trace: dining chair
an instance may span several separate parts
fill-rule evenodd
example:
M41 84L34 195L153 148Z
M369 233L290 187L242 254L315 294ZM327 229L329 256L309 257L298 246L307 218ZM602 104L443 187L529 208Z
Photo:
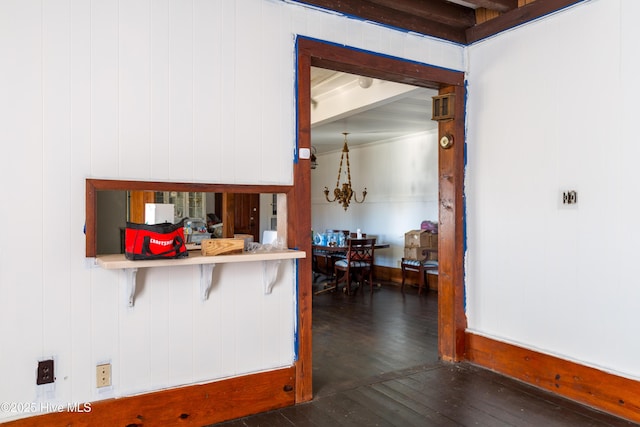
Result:
M364 238L362 239L349 239L346 254L346 258L335 261L334 266L336 281L336 288L337 290L340 282L346 281L345 288L347 294L351 295L351 282L354 276L363 288L365 280L368 280L372 293L373 291L373 276L374 254L376 238ZM339 272L343 273L340 276Z
M401 263L401 275L402 273L401 291L404 292L404 288L406 277L408 272L418 272L418 294L420 295L426 283L426 274L433 273L437 274L438 270L438 261L436 260L430 259L430 254L434 251L437 255L437 250L425 249L422 253L422 259L414 259L402 258Z

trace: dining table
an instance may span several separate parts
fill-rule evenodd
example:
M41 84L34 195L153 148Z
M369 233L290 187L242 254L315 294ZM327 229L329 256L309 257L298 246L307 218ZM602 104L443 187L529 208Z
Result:
M329 252L346 252L348 245L343 246L335 245L322 245L312 244L312 250L315 251L315 250ZM387 243L375 243L374 248L377 249L383 249L388 248L391 246Z
M312 267L314 274L333 277L333 263L337 259L346 257L346 252L348 248L348 245L341 246L336 244L334 245L330 245L312 244ZM385 243L375 243L374 247L375 250L389 248L391 244ZM335 289L335 287L325 287L325 288L314 293L316 295ZM325 259L324 264L324 269L320 267L317 257L322 257Z

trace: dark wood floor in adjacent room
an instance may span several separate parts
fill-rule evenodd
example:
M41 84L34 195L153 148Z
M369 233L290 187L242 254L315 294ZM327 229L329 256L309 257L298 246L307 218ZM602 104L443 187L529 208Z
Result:
M339 292L313 296L313 369L314 399L310 402L219 424L226 427L309 426L532 426L625 426L634 424L586 407L497 374L465 363L451 364L438 361L437 353L437 293L430 291L418 297L416 288L409 288L403 295L397 286L385 285L371 293L368 288L351 297Z

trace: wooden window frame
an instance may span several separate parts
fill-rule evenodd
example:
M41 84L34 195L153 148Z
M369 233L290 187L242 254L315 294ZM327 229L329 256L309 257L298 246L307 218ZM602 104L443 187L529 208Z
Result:
M171 182L143 181L100 179L86 179L86 222L85 226L86 242L85 252L87 257L95 257L97 253L97 192L110 190L139 192L150 191L204 192L219 193L258 193L291 194L294 186L262 185L240 185L218 184ZM292 242L288 242L289 248L296 245Z

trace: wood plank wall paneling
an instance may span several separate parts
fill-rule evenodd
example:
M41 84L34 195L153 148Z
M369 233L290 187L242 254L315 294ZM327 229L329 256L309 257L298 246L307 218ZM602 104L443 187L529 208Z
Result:
M76 427L105 426L166 426L170 425L199 426L211 424L283 407L293 405L295 393L294 384L295 367L282 369L203 384L167 390L135 396L95 402L87 406L79 405L86 412L54 412L44 415L26 418L5 423L6 427L72 426Z
M580 364L549 355L470 333L466 333L466 357L468 361L568 398L630 420L640 423L640 382L622 377Z
M10 359L19 368L9 375L15 396L32 396L35 386L30 380L32 362L43 354L56 356L73 386L57 387L58 398L78 397L90 400L96 392L93 386L96 359L112 359L120 380L113 392L121 393L120 384L140 393L175 384L174 380L202 381L210 378L199 374L195 361L207 355L197 319L206 317L205 310L192 316L192 307L199 308L186 285L198 280L175 273L176 282L185 283L185 290L168 285L169 277L158 286L147 286L140 305L129 311L120 304L119 273L87 268L81 261L82 195L77 189L86 176L209 182L260 182L291 183L291 147L295 118L292 112L292 34L333 35L343 44L360 34L366 35L360 48L384 50L389 47L406 51L409 60L428 60L441 68L464 69L464 60L460 47L402 33L381 39L375 33L390 35L364 22L349 30L341 28L346 19L311 11L298 12L299 7L251 0L252 7L241 8L234 3L168 2L128 4L72 2L44 4L72 22L69 37L55 29L56 36L73 48L66 53L55 52L55 64L73 67L72 73L61 72L65 80L56 82L56 90L72 97L71 116L57 122L61 130L71 129L73 144L48 146L71 161L70 176L58 174L60 163L39 155L42 144L40 116L50 114L52 106L42 104L42 84L53 75L48 67L43 75L42 29L55 24L36 2L16 2L9 6L22 12L11 25L17 48L16 79L7 79L22 99L18 111L27 103L30 111L19 114L26 126L17 133L31 150L23 150L29 160L14 162L21 186L16 194L28 191L37 206L27 218L70 238L69 251L43 252L44 263L72 272L70 281L56 274L43 275L37 267L29 279L33 285L12 288L10 300L23 301L14 318L34 327L28 345ZM242 126L241 136L267 135L263 146L250 146L264 158L259 179L241 174L242 153L230 152ZM69 187L70 201L41 209L41 169L20 166L42 164ZM263 125L247 128L245 105L258 109L255 99L271 99L246 95L257 85L283 97L261 118L252 121ZM242 79L253 71L247 64L266 54L265 81ZM54 229L46 211L62 206L60 215L71 218ZM157 376L139 371L141 365L147 370L159 347L162 358ZM308 240L308 224L302 223L293 242ZM81 340L72 339L59 325L72 324ZM215 156L204 156L203 145L211 152L223 145L227 150ZM87 236L87 255L95 256L95 240ZM217 32L209 38L201 37L204 23ZM308 191L291 200L296 204L308 203ZM302 276L310 276L309 261L300 261ZM147 153L138 169L132 160L141 152ZM217 83L220 88L202 90L203 81ZM260 28L249 24L259 23L268 34L255 41ZM30 244L42 241L40 227L28 235L39 235ZM207 129L215 129L215 137L197 140L197 136L210 135ZM66 300L72 310L61 309L57 302ZM210 167L205 174L193 157ZM171 333L159 333L163 323L171 327ZM208 52L205 68L198 52ZM144 331L141 337L130 332L130 327ZM18 277L24 272L14 267L10 272ZM59 45L57 39L45 38L46 43ZM302 321L310 326L310 310ZM301 289L309 290L308 282L300 282ZM306 369L310 387L311 364ZM312 343L301 344L300 354ZM134 108L144 103L145 112ZM138 370L134 378L126 373ZM93 222L95 214L85 220ZM199 126L204 121L212 126Z

